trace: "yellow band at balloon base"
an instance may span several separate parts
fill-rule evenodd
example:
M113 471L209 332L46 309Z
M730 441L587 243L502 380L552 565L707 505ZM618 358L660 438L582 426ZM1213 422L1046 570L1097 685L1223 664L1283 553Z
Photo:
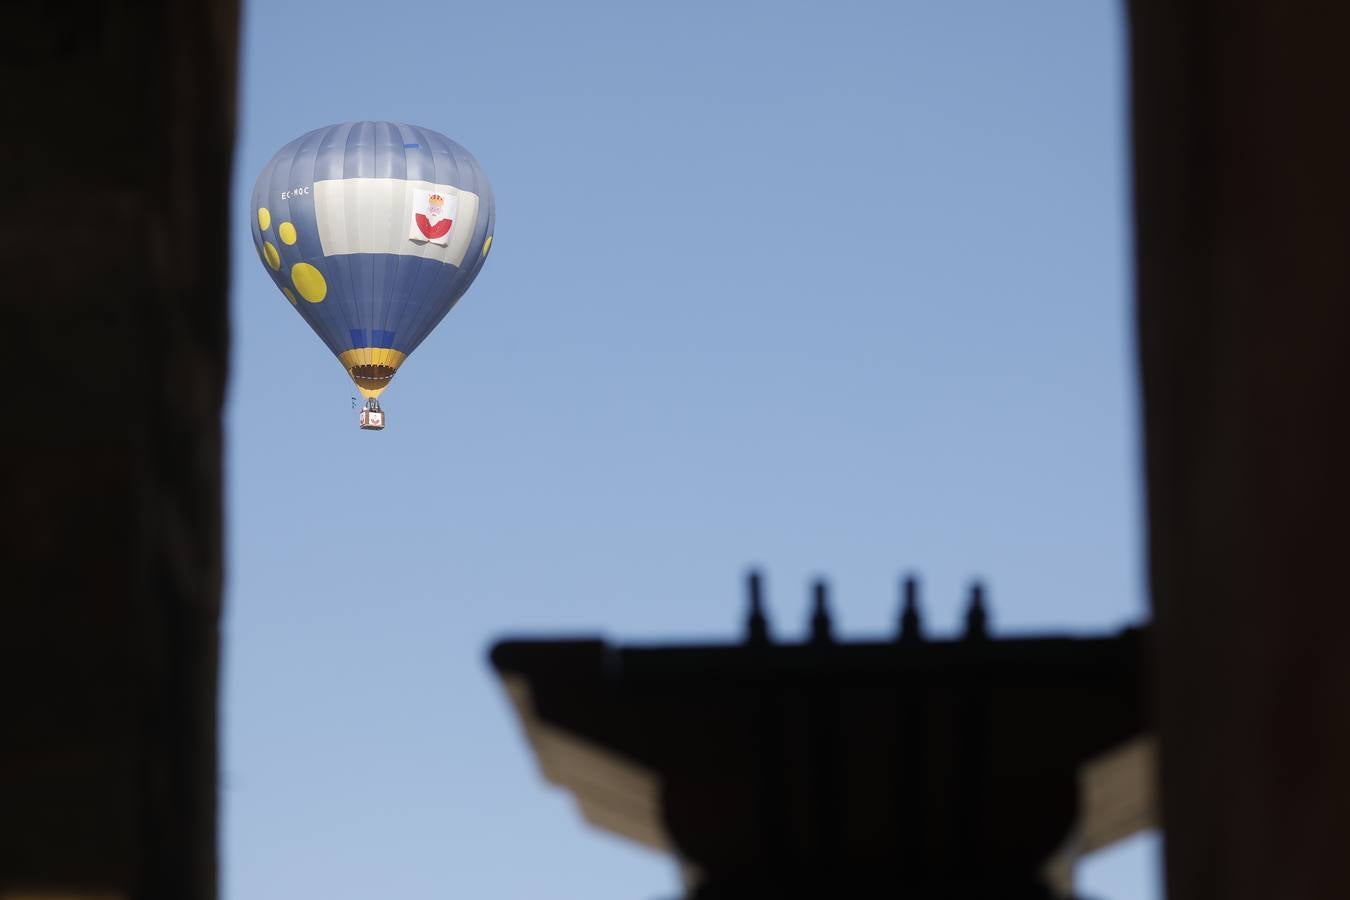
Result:
M366 347L343 351L338 357L361 394L367 398L378 398L406 358L406 354L391 348L380 348Z

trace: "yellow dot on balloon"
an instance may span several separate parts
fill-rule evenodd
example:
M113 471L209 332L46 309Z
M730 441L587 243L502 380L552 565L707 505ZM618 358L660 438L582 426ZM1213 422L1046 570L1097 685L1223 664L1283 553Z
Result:
M282 288L284 294L289 301L294 305L296 305L298 301L294 293L288 288Z
M281 262L277 248L270 242L264 241L263 252L264 257L268 265L274 270L279 270Z
M484 258L488 254L493 240L493 236L489 235L486 240L482 249L481 254Z
M271 222L270 212L265 206L258 209L257 214L260 230L266 231L270 226Z
M291 278L296 288L304 299L312 303L319 303L326 297L327 288L326 281L320 271L313 265L301 262L294 265L291 270Z
M278 227L278 234L283 243L287 245L292 245L296 242L297 236L296 230L294 226L291 222L287 221L281 223Z

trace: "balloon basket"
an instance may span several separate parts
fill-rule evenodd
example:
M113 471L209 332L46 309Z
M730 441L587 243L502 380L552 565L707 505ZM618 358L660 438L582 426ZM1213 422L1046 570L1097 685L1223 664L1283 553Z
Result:
M365 430L383 430L385 426L385 416L377 400L370 398L360 413L360 429Z

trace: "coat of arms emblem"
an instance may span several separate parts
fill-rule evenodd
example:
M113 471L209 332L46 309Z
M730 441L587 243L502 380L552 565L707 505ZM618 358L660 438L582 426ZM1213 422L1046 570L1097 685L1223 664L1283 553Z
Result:
M411 240L435 243L444 246L449 244L449 238L457 208L457 197L451 192L420 190L414 189L413 194L413 214L409 236Z

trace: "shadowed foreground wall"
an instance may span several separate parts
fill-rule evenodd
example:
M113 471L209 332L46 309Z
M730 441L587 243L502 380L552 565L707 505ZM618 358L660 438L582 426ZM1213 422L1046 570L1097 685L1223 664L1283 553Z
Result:
M1303 900L1350 897L1346 812L1350 807L1350 604L1346 594L1350 357L1350 59L1344 48L1350 13L1345 5L1210 0L1131 0L1131 21L1140 347L1144 385L1151 568L1161 721L1161 768L1169 892L1173 900Z
M220 420L227 351L228 194L233 133L237 14L234 0L161 0L147 3L24 4L6 8L0 35L0 71L6 84L0 161L6 209L0 219L0 324L8 397L0 422L3 524L0 653L0 898L72 891L130 898L209 898L215 895L217 625L221 582Z

